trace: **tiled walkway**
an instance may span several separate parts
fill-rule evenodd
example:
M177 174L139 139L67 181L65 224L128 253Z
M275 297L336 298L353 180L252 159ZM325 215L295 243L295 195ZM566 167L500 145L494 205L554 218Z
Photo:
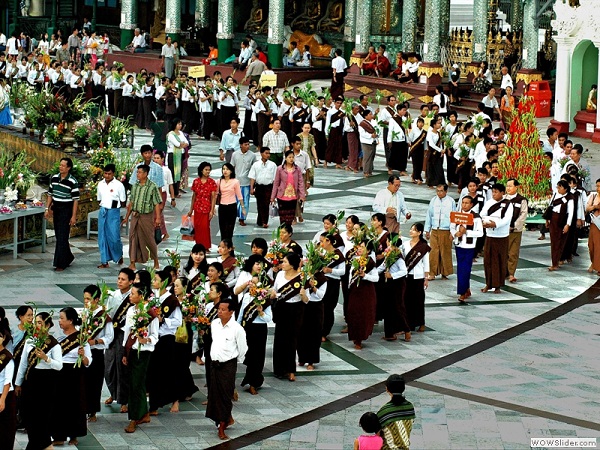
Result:
M180 414L170 414L167 408L131 436L122 431L128 420L115 406L103 407L98 422L90 425L88 436L81 439L78 448L142 449L227 448L284 449L288 448L349 449L361 431L357 421L365 411L375 411L388 400L382 383L390 373L404 373L408 383L406 394L417 410L411 448L529 448L529 437L600 436L600 367L598 358L600 319L598 276L587 274L586 242L580 243L580 257L557 272L548 273L549 241L537 241L538 232L524 232L517 282L498 295L479 293L483 280L483 266L476 264L473 271L473 300L466 306L459 305L455 297L456 279L432 281L427 292L427 332L414 334L411 343L381 341L382 327L378 325L362 351L355 351L345 335L341 335L341 310L329 342L322 345L321 362L313 373L300 368L296 383L275 379L270 371L272 340L269 336L265 384L256 397L242 391L232 413L237 421L229 433L233 440L221 444L212 423L204 417L204 368L194 364L192 369L201 392L191 401L182 404ZM76 259L72 267L59 275L51 270L52 253L41 254L39 247L29 249L14 262L7 253L0 254L0 302L13 322L15 307L32 300L42 308L56 311L66 305L81 306L83 286L103 279L114 285L118 268L96 269L100 261L95 238L89 241L84 237L71 240ZM303 244L321 228L321 216L341 209L367 220L375 193L387 184L381 154L376 159L376 176L367 179L334 169L318 169L306 206L305 222L295 227L294 238ZM411 185L406 177L402 189L415 221L422 221L428 202L435 191ZM173 249L182 211L187 211L191 196L187 194L166 212L171 238L159 247ZM267 230L236 226L234 243L238 252L248 254L250 240L259 235L269 240L274 226ZM193 141L191 167L207 159L219 168L217 142ZM18 433L16 449L25 448L27 435ZM142 132L136 134L136 147L150 138ZM191 242L179 242L179 249L187 255ZM255 206L252 200L249 224L255 222ZM216 220L213 224L213 244L218 241ZM401 226L405 235L409 225Z

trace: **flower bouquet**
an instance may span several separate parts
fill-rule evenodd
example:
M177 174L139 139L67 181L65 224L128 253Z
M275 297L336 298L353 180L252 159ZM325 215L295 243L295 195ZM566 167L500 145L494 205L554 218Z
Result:
M400 235L395 235L389 240L389 244L383 252L386 273L399 259L403 258L402 248L398 244L399 240L401 244ZM387 278L384 280L387 282Z
M206 295L202 295L199 299L197 306L197 310L194 323L195 327L194 327L198 332L198 343L200 346L203 342L203 335L206 330L210 328L211 323L208 317L208 313L207 308L208 304Z
M26 337L32 341L33 348L34 350L43 348L45 344L47 339L51 336L50 332L49 327L43 325L41 326L35 323L35 321L31 323L28 322L24 323ZM34 313L34 318L38 315L37 306L33 303L27 303L33 307ZM53 316L53 311L50 311L50 316ZM40 363L40 358L38 358L36 363Z
M303 264L301 269L303 284L304 285L320 271L327 266L330 262L334 260L334 257L340 257L332 252L329 252L323 248L315 245L311 240L306 246L307 250L305 259L303 260Z
M259 281L251 283L249 287L249 293L251 297L252 301L255 305L260 306L264 305L270 298L270 293L271 283L265 272L264 267L257 277Z
M80 325L78 341L80 347L84 347L88 340L93 338L97 331L105 326L107 319L106 300L109 294L109 290L105 282L101 282L99 286L101 293L98 304L102 309L100 316L94 316L94 310L85 306L81 313L82 324ZM76 369L80 367L84 357L80 354L75 364Z
M290 250L281 242L280 235L280 230L278 227L273 233L273 238L270 242L268 248L267 253L265 257L269 262L275 266L279 265Z
M164 252L167 258L168 264L169 265L174 267L178 270L179 270L181 263L181 256L178 251L179 235L176 240L176 247L174 250L166 249L165 248Z
M367 251L365 247L361 246L357 246L355 249L354 256L351 261L351 266L353 270L353 276L349 284L351 284L355 282L358 287L360 282L361 276L360 278L359 274L364 272L366 268L368 261L369 256Z
M142 302L135 306L135 312L133 316L133 325L130 332L132 337L141 338L147 338L149 334L149 326L152 321L157 316L153 316L150 312L151 307L149 302L146 303ZM140 351L140 345L138 341L137 349L138 353L138 358Z

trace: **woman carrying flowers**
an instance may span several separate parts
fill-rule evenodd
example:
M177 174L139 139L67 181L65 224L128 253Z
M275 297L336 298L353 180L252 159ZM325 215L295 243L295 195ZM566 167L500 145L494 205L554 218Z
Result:
M362 349L362 341L366 340L371 335L375 321L376 311L376 298L375 285L379 278L375 261L375 254L373 250L373 242L357 236L357 241L355 253L351 260L349 276L349 298L346 319L348 326L348 339L354 342L354 348L358 350Z
M151 291L146 284L134 283L132 287L129 300L134 306L128 309L124 329L124 339L125 355L122 362L129 368L130 379L129 384L128 415L130 422L124 430L128 433L133 433L139 424L150 422L146 392L146 377L151 355L158 341L159 325L158 317L153 317L149 314L147 301Z
M56 398L56 382L59 371L63 368L62 352L59 343L50 333L53 323L51 315L45 311L36 315L35 320L35 325L28 326L27 340L24 347L15 382L15 389L17 396L21 396L21 411L24 425L27 431L28 439L28 447L35 449L44 449L52 445L52 431L47 408L40 407L40 399L49 398Z
M334 315L338 302L340 290L340 281L346 270L345 259L342 251L333 245L337 243L338 237L342 244L343 240L336 231L332 232L323 232L320 237L320 248L327 252L330 257L328 264L322 270L326 277L327 285L326 291L323 298L323 320L321 332L321 340L325 343L334 323Z
M244 362L247 367L245 376L241 383L242 386L250 385L248 391L251 395L257 395L257 389L261 387L264 381L263 371L265 361L267 336L268 332L267 324L272 321L271 300L269 291L273 283L266 273L266 261L261 255L253 254L247 258L245 262L234 289L234 294L241 298L241 305L237 320L245 330L248 347Z
M87 435L87 429L85 399L85 385L89 367L92 361L90 346L87 342L81 346L80 333L75 327L83 324L76 310L70 306L60 310L59 325L66 337L59 342L62 353L63 364L57 378L57 391L62 401L56 402L53 412L52 436L54 440L53 445L62 445L69 438L69 445L78 445L78 437Z
M387 341L395 341L397 338L395 334L404 333L406 342L411 341L411 329L408 323L404 300L405 296L406 280L407 271L401 247L402 243L399 235L394 235L388 242L387 246L383 252L383 263L378 266L379 273L383 275L383 291L385 296L383 300L384 335L383 339Z
M407 311L408 321L412 331L417 326L419 332L425 331L425 291L428 287L429 265L429 253L431 249L424 237L424 225L421 223L415 223L410 229L409 233L410 237L409 241L404 242L402 247L408 274L407 279L405 297L405 304Z
M181 380L177 358L175 335L177 329L182 323L182 314L180 305L176 297L167 288L171 281L171 274L166 270L162 270L155 273L152 285L153 289L156 293L159 324L159 338L151 357L148 369L148 385L150 415L158 415L158 409L172 402L171 412L179 412L178 389L177 383L171 380Z
M271 299L274 303L274 311L275 331L273 349L273 370L276 378L286 378L290 381L295 381L296 363L296 354L301 323L305 305L308 301L305 290L302 285L302 276L300 270L300 255L290 251L283 259L281 266L281 271L277 274L271 294Z
M195 393L199 391L194 381L190 368L192 352L194 340L194 333L198 327L200 297L203 301L204 292L201 289L198 294L194 293L186 294L186 290L188 283L188 279L183 277L175 279L173 286L173 291L181 306L183 321L186 331L187 339L184 343L176 339L176 354L175 359L178 366L179 377L177 384L179 393L178 398L179 401L189 401Z
M89 285L84 290L84 303L85 307L82 313L82 325L80 329L91 348L92 361L86 373L86 405L89 422L96 422L96 413L100 411L102 389L104 382L104 371L105 367L104 358L104 352L112 342L114 338L114 329L112 321L108 315L105 307L102 303L102 289L95 285Z

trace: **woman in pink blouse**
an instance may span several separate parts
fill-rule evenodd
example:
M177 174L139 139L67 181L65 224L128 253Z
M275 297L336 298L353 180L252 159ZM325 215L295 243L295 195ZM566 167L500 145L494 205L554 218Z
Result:
M197 244L202 244L206 249L210 249L211 245L211 241L210 222L215 213L215 208L217 193L217 183L209 176L212 169L211 163L203 162L198 167L198 178L195 179L192 185L193 196L192 197L190 210L187 215L194 218L194 239Z
M281 224L285 223L292 226L294 223L296 206L298 202L304 202L306 194L303 176L300 168L294 162L294 153L292 149L285 152L285 159L282 165L277 168L271 198L271 203L275 203L276 198L278 203L279 216Z
M218 194L220 197L218 213L219 219L219 227L221 235L221 239L232 239L237 215L237 201L241 202L242 215L246 216L246 211L243 203L239 180L235 179L235 168L229 163L225 163L222 168L222 176L218 188Z

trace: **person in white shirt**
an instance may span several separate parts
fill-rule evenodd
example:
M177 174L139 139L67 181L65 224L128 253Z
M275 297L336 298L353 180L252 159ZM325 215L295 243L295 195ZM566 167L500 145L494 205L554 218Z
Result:
M14 343L14 338L11 338L10 328L6 316L0 319L0 360L2 363L0 366L0 403L3 407L3 411L0 414L0 425L2 432L0 435L0 447L8 449L13 448L15 442L16 428L17 401L13 385L13 378L15 374L15 369L14 348L10 345ZM2 316L4 316L4 310L2 310Z
M17 60L19 53L19 49L20 45L14 33L8 40L6 44L6 48L9 60Z
M176 50L172 43L171 38L172 37L168 36L165 43L162 48L161 53L162 61L164 69L165 76L169 79L173 77L174 69L174 58Z
M510 225L513 215L513 204L508 200L504 199L504 195L506 190L503 184L497 183L492 186L492 198L485 203L480 213L486 233L486 238L484 250L484 268L486 284L481 290L483 293L493 290L497 293L501 293L500 289L505 283L506 276L508 269L508 244L510 229Z
M180 304L175 295L166 288L171 281L171 273L167 270L161 270L156 272L152 281L152 287L159 302L159 320L158 341L151 357L148 372L149 415L154 415L160 407L172 403L170 412L179 412L180 385L173 382L164 382L168 380L177 380L181 382L182 368L182 362L178 360L180 354L175 341L175 334L183 319Z
M514 89L512 77L511 76L508 72L509 71L508 67L504 66L501 68L501 72L502 76L500 88L501 88L501 96L504 96L504 92L507 87L510 87Z
M245 330L234 318L237 302L229 298L221 298L218 305L217 318L211 324L212 345L210 351L211 362L210 369L211 373L210 378L212 382L209 384L208 401L206 416L218 425L218 435L221 440L229 439L224 430L233 423L232 410L232 398L234 393L238 359L242 363L248 349Z
M148 403L146 393L146 378L151 357L159 338L159 317L151 318L146 330L147 334L143 336L139 334L134 318L135 314L140 310L147 310L147 300L151 292L148 285L140 283L133 283L129 299L134 306L127 310L123 333L124 337L122 344L125 349L125 355L122 363L128 366L129 380L129 398L128 411L129 425L124 429L128 433L133 433L139 424L147 423L151 420L148 411Z
M120 215L121 207L126 203L126 196L125 189L122 183L114 177L116 169L114 164L109 164L104 167L104 179L99 182L97 188L97 199L100 205L100 210L98 218L98 245L100 252L101 263L97 268L109 268L108 261L113 261L121 265L123 261L123 247L120 235L121 223Z
M373 211L377 213L381 213L386 216L385 227L391 233L400 233L400 225L398 221L399 217L404 216L406 220L410 219L412 215L406 206L403 194L399 191L401 184L400 178L396 175L391 175L388 179L388 184L387 188L380 190L376 195L373 205Z
M244 136L239 139L239 151L234 152L230 161L235 170L236 178L239 182L242 195L242 201L238 200L237 211L240 226L246 226L245 220L246 220L249 209L251 185L249 175L252 167L257 159L257 155L249 150L250 146L249 138Z
M471 214L473 217L473 224L461 224L452 222L450 226L450 233L454 240L457 264L457 291L459 302L465 302L466 298L471 297L470 283L470 279L473 261L476 255L476 244L477 238L483 236L483 226L481 218L478 214L472 211L473 203L474 198L466 194L461 201L461 213Z
M270 149L263 146L260 150L260 160L255 162L252 166L248 175L250 182L250 195L255 195L257 206L257 227L268 228L269 212L269 205L272 192L274 179L276 174L277 166L274 162L270 160Z
M309 44L304 46L304 51L302 54L302 60L297 62L295 66L302 67L310 67L311 63L312 56L310 53L310 48Z
M127 412L127 407L129 392L129 382L127 368L122 361L125 354L125 348L123 344L124 338L124 329L127 311L133 306L129 299L132 285L136 277L134 271L127 267L123 267L119 272L116 283L117 289L110 293L107 301L106 308L108 316L112 319L111 325L113 326L114 337L112 342L105 351L104 358L105 369L104 372L104 378L110 394L104 403L109 406L114 402L121 404L120 411L123 413Z
M347 64L345 60L342 56L342 49L335 49L335 56L332 61L331 64L333 74L332 75L332 81L330 91L331 97L335 99L338 97L343 95L344 91L344 78L346 74Z
M511 283L515 283L517 280L515 276L519 257L522 234L528 214L528 203L527 199L518 193L519 181L511 177L507 182L506 189L507 194L505 198L513 204L513 214L511 219L508 246L508 278Z
M443 116L441 117L446 117L450 100L448 96L444 93L444 89L443 85L437 85L436 88L436 94L433 98L433 103L439 105L438 115Z
M241 48L239 57L233 62L233 66L234 70L233 69L232 76L233 76L237 70L245 70L248 64L252 54L252 51L247 40L243 40L241 43Z
M101 395L104 382L104 352L112 344L114 337L114 330L113 323L109 321L104 309L99 303L102 293L100 288L96 285L89 285L84 289L83 294L85 308L91 316L98 319L98 326L93 330L88 340L91 349L92 361L89 367L86 376L86 400L88 419L89 422L96 422L96 413L100 411L101 405Z
M164 183L161 189L162 202L160 206L161 212L161 232L165 241L169 236L164 216L164 209L167 203L170 203L171 207L176 207L176 198L174 190L174 183L172 173L168 166L164 164L165 162L165 153L159 150L156 150L153 156L153 161L161 167L163 171L163 179Z
M132 53L144 53L146 50L146 42L144 36L140 33L140 29L136 28L134 31L134 37L128 48Z
M298 48L297 47L297 43L296 41L292 41L291 43L290 41L290 49L289 47L290 55L288 56L284 56L284 65L289 66L295 66L300 62L302 57Z
M494 116L494 112L497 112L501 118L501 113L498 102L495 96L496 92L495 88L489 88L488 94L482 100L483 105L484 103L484 108L483 112L492 119Z

